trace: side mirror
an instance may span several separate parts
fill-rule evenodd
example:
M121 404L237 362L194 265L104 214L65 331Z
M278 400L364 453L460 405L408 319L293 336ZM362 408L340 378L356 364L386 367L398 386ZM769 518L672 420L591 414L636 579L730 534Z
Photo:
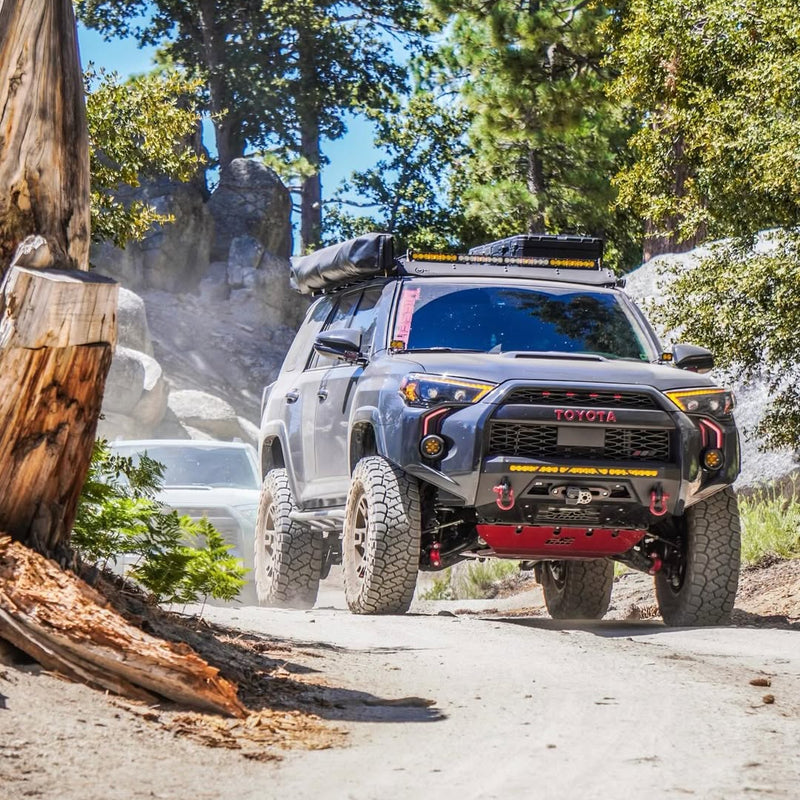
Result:
M317 335L313 345L314 350L322 355L331 356L349 362L356 362L363 359L361 351L361 342L362 336L361 331L350 329L328 330Z
M672 363L678 368L697 373L704 373L708 372L714 368L714 356L708 349L694 345L688 344L675 344L672 350Z

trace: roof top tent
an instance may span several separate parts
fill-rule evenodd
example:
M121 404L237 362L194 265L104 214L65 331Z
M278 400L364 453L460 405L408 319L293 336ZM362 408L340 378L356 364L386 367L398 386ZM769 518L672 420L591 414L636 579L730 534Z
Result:
M410 251L401 258L394 258L393 240L390 234L373 233L322 249L310 255L292 258L291 286L305 295L334 290L375 277L399 275L422 277L461 277L524 278L605 286L618 285L618 279L612 271L602 267L603 240L598 238L563 235L521 235L473 248L466 254Z

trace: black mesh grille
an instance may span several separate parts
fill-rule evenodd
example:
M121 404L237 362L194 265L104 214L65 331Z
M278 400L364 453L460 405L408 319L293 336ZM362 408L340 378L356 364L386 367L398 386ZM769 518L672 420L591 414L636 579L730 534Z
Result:
M668 430L606 428L605 447L599 448L558 445L558 430L557 426L530 425L508 422L494 421L490 427L489 455L539 459L562 458L574 458L616 461L655 461L668 462L670 458L670 436Z
M653 397L644 393L620 391L571 389L554 389L529 387L513 390L504 400L504 404L528 404L612 408L659 409L659 407Z

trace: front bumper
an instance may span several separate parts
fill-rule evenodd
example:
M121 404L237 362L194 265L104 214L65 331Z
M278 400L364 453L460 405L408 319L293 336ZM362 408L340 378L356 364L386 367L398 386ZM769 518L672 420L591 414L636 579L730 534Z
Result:
M666 514L679 515L690 505L732 483L739 473L739 442L733 419L723 422L692 417L676 409L656 390L640 387L613 387L620 390L651 394L655 406L649 410L571 407L569 415L552 406L503 404L503 400L519 385L513 384L498 398L494 392L490 400L436 414L432 410L406 409L402 416L404 451L399 462L404 469L438 488L439 504L475 508L480 523L548 526L557 525L597 526L607 528L647 528ZM567 442L567 446L544 447L540 457L533 446L510 454L499 452L490 432L493 422L513 426L524 433L545 427L558 429L556 442ZM669 449L648 461L648 451L602 447L603 430L607 441L637 441L638 432L658 432L657 439L669 441ZM439 433L448 445L446 456L435 462L422 458L417 445L424 433ZM705 447L718 447L725 457L722 468L713 472L702 467L700 458ZM583 503L567 502L574 489L582 490ZM591 444L602 443L597 447L583 447L583 437ZM626 440L620 432L631 431ZM587 503L585 491L592 493Z

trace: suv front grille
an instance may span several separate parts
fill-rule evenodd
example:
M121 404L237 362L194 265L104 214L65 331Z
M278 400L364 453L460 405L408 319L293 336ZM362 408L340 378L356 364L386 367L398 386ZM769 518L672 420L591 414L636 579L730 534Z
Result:
M613 408L660 409L653 396L645 393L626 391L549 388L527 387L513 390L504 400L504 404L526 404Z
M521 424L513 422L493 421L490 426L488 455L537 459L570 458L617 461L651 461L668 462L670 458L670 432L666 430L648 429L606 428L604 446L596 448L558 445L558 427L554 426Z

